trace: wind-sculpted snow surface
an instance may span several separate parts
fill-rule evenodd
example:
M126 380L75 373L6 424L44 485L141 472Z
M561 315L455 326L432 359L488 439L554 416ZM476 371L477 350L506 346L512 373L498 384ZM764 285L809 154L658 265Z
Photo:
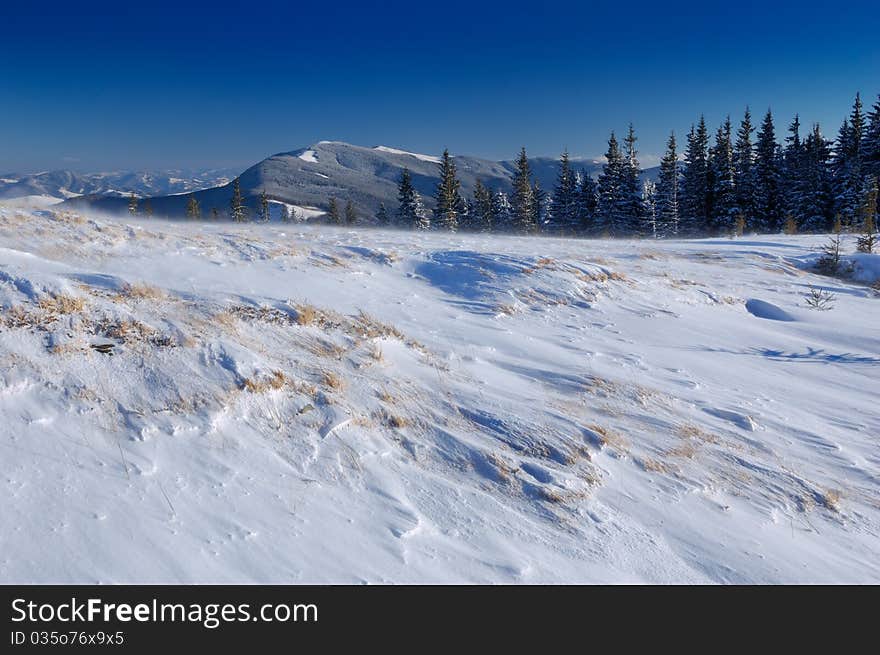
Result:
M880 370L880 297L867 284L814 276L806 267L823 240L814 236L694 241L588 241L341 229L300 226L122 222L50 208L38 211L0 207L0 484L6 500L0 519L0 582L880 582L880 417L876 393ZM837 295L832 311L811 311L803 301L812 284Z

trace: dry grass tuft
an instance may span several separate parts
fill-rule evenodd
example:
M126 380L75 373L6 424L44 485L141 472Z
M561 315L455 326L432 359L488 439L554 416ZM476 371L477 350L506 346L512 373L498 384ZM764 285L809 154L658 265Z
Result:
M383 409L377 414L382 424L393 429L403 429L409 425L409 421L405 418L397 414L395 414Z
M212 318L216 323L230 331L235 331L237 327L236 323L237 319L236 315L227 310L222 310L215 313Z
M625 438L618 433L597 424L592 424L586 427L598 436L601 446L612 448L620 452L627 452L629 445Z
M539 493L542 500L553 503L562 503L565 499L563 495L556 490L544 487L540 487Z
M515 305L506 303L500 303L494 307L496 315L512 315L517 312L517 308Z
M166 297L166 293L158 287L144 283L126 284L121 292L121 295L132 299L143 300L158 300Z
M522 268L522 273L528 275L533 273L537 270L543 269L552 270L558 270L557 261L551 258L543 257L534 262L534 266Z
M42 310L51 314L62 315L77 313L82 311L85 306L85 299L64 294L58 294L41 298L38 303L38 307Z
M320 393L318 388L313 384L306 382L297 382L293 384L293 385L296 392L310 397L314 399L318 398Z
M719 440L717 436L693 424L687 423L678 426L676 429L676 434L683 439L697 439L704 442L711 443L718 443Z
M515 475L519 468L511 464L496 453L490 453L486 458L496 471L500 479L505 482L509 481Z
M346 348L326 339L319 338L304 345L308 351L318 356L331 358L339 360L347 353Z
M606 396L614 395L620 391L620 386L615 382L592 374L587 381L585 389L587 392L599 395Z
M295 307L297 315L296 316L296 322L302 326L312 325L316 320L318 316L318 311L312 305L302 304Z
M610 270L602 270L602 271L582 273L578 273L576 276L579 280L592 283L606 283L610 281L628 282L629 278L625 274Z
M406 341L405 337L396 327L382 322L376 318L362 310L359 310L359 314L355 319L355 325L365 338L389 337L393 337L402 341Z
M85 351L85 346L80 342L67 342L63 343L58 343L54 344L48 348L48 353L55 355L66 355L76 353L80 353Z
M23 306L19 305L14 305L0 313L0 323L11 328L17 328L30 327L34 326L34 320Z
M382 363L384 360L384 354L381 346L379 343L373 342L370 346L368 353L370 359L377 363Z
M324 371L321 378L322 384L326 387L333 390L342 390L345 386L345 381L338 375L331 371Z
M272 258L289 256L291 257L300 255L303 252L298 248L292 245L283 245L274 248L268 252L268 256Z
M639 463L645 471L661 473L668 473L672 472L671 467L665 463L651 458L642 458Z
M838 490L828 489L823 492L821 498L822 504L828 509L836 513L840 513L840 503L842 496L842 492Z
M281 371L277 370L273 370L269 376L261 378L251 378L245 379L241 387L251 393L261 393L273 390L277 390L287 385L289 381L286 375Z
M664 455L669 457L673 457L690 459L694 459L698 451L698 447L691 441L686 441L675 447L666 451Z

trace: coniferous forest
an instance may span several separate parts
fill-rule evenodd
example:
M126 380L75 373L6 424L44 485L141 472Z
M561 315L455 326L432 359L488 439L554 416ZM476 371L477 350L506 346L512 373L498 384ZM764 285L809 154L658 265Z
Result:
M867 112L857 93L851 111L832 140L826 137L819 124L804 126L797 115L781 130L770 109L757 121L747 107L736 126L729 117L711 133L702 115L691 127L683 142L671 132L656 181L641 181L636 132L631 124L621 139L613 131L609 137L603 168L596 179L575 168L567 152L561 153L555 187L547 192L532 180L525 148L518 155L510 193L491 189L478 182L471 198L461 196L454 160L446 150L441 159L433 213L425 208L406 170L400 179L398 210L392 215L383 207L373 223L407 228L596 237L691 237L756 233L820 233L840 230L874 233L880 163L880 97Z

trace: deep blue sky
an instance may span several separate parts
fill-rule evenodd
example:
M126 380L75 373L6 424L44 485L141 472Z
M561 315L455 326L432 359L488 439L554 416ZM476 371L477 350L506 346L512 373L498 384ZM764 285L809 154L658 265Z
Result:
M798 110L804 124L820 120L827 135L835 134L858 89L870 105L880 91L880 10L877 2L724 2L602 2L472 2L412 0L406 3L278 2L272 0L232 3L96 2L5 3L0 20L0 171L218 166L247 166L265 156L326 139L436 153L447 145L453 153L511 159L522 144L534 155L556 155L564 146L579 157L602 154L609 131L635 124L645 165L661 152L670 128L681 136L702 111L713 128L729 112L737 122L746 103L758 117L771 105L782 130Z

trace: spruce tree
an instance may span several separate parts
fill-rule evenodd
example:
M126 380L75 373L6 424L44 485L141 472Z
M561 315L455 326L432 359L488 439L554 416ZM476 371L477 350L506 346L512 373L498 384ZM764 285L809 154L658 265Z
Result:
M144 214L148 217L153 217L153 210L151 202L149 198L145 198L143 205Z
M282 203L281 206L279 219L282 223L286 223L290 222L290 213L288 207L286 203Z
M675 135L671 133L667 143L667 149L661 161L659 174L655 193L656 205L655 209L656 217L656 229L658 236L672 236L677 235L680 215L679 200L679 193L680 177Z
M681 216L679 222L679 232L688 235L696 234L702 231L708 222L709 181L708 170L708 134L704 119L702 115L697 127L692 126L688 138L682 175L681 186L682 201L681 206Z
M494 220L492 231L509 231L511 227L512 208L508 194L503 191L498 191L493 196L493 206L492 213Z
M237 176L233 181L232 197L230 203L230 215L233 221L238 222L243 222L247 221L247 208L244 203L241 192L239 179Z
M650 180L646 180L643 185L642 198L643 215L639 232L640 235L654 238L658 238L657 221L657 206L656 183Z
M193 219L198 219L201 217L201 213L200 206L198 201L193 194L189 194L187 204L186 214L188 218Z
M265 190L262 190L260 196L259 214L259 218L260 222L269 222L270 218L270 214L268 198Z
M128 203L128 210L131 215L136 215L138 212L138 199L134 192L131 192Z
M327 219L329 223L339 225L342 221L341 216L339 208L338 203L335 197L331 197L329 201L327 215Z
M849 173L849 158L851 134L848 118L844 120L839 129L833 148L832 177L833 208L836 216L843 226L843 214L851 215L853 211L854 197L854 189L850 189L849 182L850 178Z
M789 134L786 138L782 156L782 198L783 206L782 210L787 219L800 229L804 227L806 221L805 210L807 201L805 195L807 191L804 186L806 174L806 156L804 144L800 137L800 124L799 117L797 114L789 127Z
M474 190L474 219L472 224L474 231L485 232L490 232L494 230L495 224L495 206L491 192L478 178Z
M734 183L737 213L738 220L742 219L750 224L754 222L755 202L754 156L754 147L752 141L752 135L755 130L752 124L750 109L746 107L744 116L738 129L736 141L734 145Z
M861 220L861 228L862 234L859 238L857 244L857 250L862 253L871 254L873 253L877 243L877 221L878 199L878 179L872 176L867 182L862 204L860 208Z
M630 123L627 135L624 141L624 157L621 180L621 192L619 216L619 223L615 227L614 232L618 234L627 234L639 232L644 210L642 203L642 186L639 179L640 167L637 157L636 138L633 125Z
M724 234L733 234L737 217L740 212L736 203L735 186L735 166L733 149L731 141L732 135L732 128L729 116L716 133L715 143L711 153L711 181L712 185L711 194L712 201L711 208L712 213L710 227L712 231Z
M416 191L415 196L415 206L414 210L415 216L414 228L421 230L428 230L432 228L429 211L425 208L420 194Z
M866 176L880 179L880 95L878 95L878 99L873 106L867 117L867 123L863 146L863 160L864 172Z
M865 183L862 161L862 149L866 128L866 120L862 110L860 95L857 93L849 120L845 120L841 128L835 148L834 167L834 198L836 212L840 214L844 227L851 227L857 224L859 208Z
M826 232L830 230L832 223L833 211L830 162L831 156L831 143L824 138L817 122L804 142L803 183L803 198L801 231L812 232Z
M386 226L390 224L390 219L385 205L383 201L380 205L375 217L376 224L380 226Z
M608 149L605 156L606 160L597 182L597 208L595 226L597 231L604 236L617 233L620 227L625 221L626 216L621 214L621 209L626 204L623 195L623 184L625 163L614 132L612 132L608 142Z
M539 231L546 229L545 219L549 202L548 194L542 189L538 180L535 180L532 189L532 199L533 218L534 230Z
M511 220L513 231L524 234L534 233L537 228L535 217L534 197L529 164L525 148L522 148L516 163L516 168L512 182L513 190L511 200Z
M576 202L576 222L575 229L577 233L584 234L590 234L596 229L596 218L598 201L596 181L583 169L580 174L580 179Z
M578 193L576 176L571 165L567 149L560 157L556 183L552 194L547 225L548 231L562 233L572 233L577 230L578 218Z
M459 226L459 218L463 208L463 204L460 192L460 183L457 178L455 164L449 154L448 149L444 149L439 166L439 172L440 180L436 187L435 198L436 204L434 212L435 219L434 226L439 229L455 232Z
M402 171L398 186L398 201L397 222L400 226L411 228L415 227L416 219L415 206L416 204L415 199L416 191L412 184L411 173L407 167Z
M398 188L398 200L399 204L397 216L399 226L415 229L430 229L430 221L422 204L420 196L413 185L410 171L406 167L402 173Z
M474 223L475 221L475 208L473 202L470 198L462 197L461 202L461 212L459 216L459 230L474 231L475 229Z
M781 191L780 151L775 136L775 131L771 110L768 109L757 137L755 156L755 223L753 227L761 232L777 232L781 229L783 222Z
M351 200L347 200L344 212L345 220L346 225L354 225L357 221L357 216L355 208Z

